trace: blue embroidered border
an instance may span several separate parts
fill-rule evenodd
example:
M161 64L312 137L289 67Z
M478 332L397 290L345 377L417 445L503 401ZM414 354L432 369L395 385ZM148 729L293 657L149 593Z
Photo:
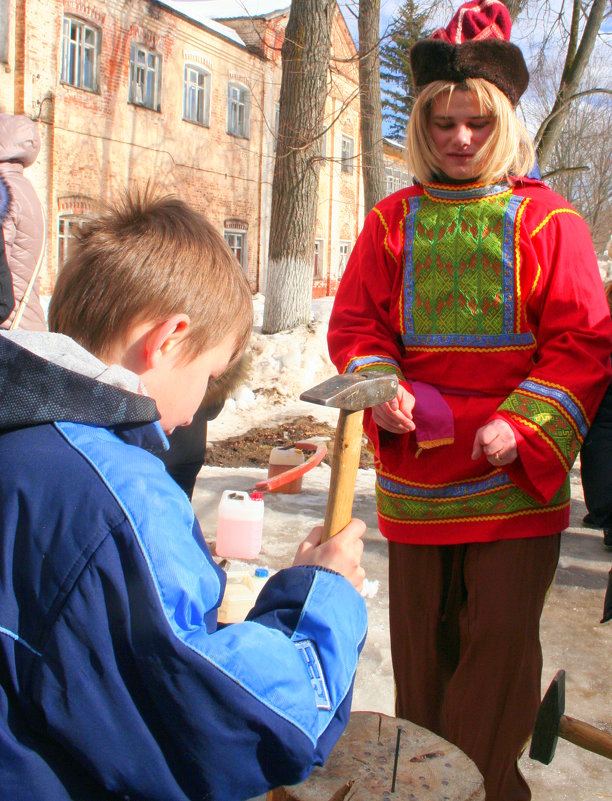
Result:
M346 370L347 373L355 372L359 369L366 365L373 364L379 364L381 363L388 364L394 368L401 372L401 369L398 363L394 360L388 357L378 356L365 356L363 357L352 359Z
M478 481L452 484L439 487L422 487L407 485L377 474L377 484L386 492L407 497L428 498L458 498L481 494L507 486L513 485L511 481L504 472L493 475L483 480Z
M409 199L409 211L405 218L405 232L403 302L403 329L402 340L405 346L438 347L479 347L483 348L506 347L528 347L534 344L533 335L529 332L518 334L514 332L514 318L515 314L514 293L515 264L514 237L516 216L523 200L522 196L512 196L509 200L504 216L504 229L502 247L502 265L503 271L502 288L504 299L504 333L499 335L441 334L431 335L427 334L419 335L415 334L412 312L414 302L413 259L412 247L416 217L424 199L420 196ZM482 187L472 190L465 190L466 194L475 197L483 197L483 194L496 194L507 189L505 185L494 187L488 187L492 192L484 193ZM461 193L454 191L447 196L457 198Z
M586 437L589 427L581 411L575 402L564 392L560 389L554 387L550 387L531 380L526 380L520 383L518 388L546 398L552 398L558 402L568 413L574 420L579 430L582 437Z
M440 186L426 185L423 187L426 194L434 198L453 201L468 200L476 200L505 192L509 190L508 184L504 183L487 186L478 186L466 189L444 188Z

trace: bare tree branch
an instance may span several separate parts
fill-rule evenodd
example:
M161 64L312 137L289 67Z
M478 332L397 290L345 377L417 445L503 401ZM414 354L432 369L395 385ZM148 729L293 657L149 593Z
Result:
M605 94L612 95L612 90L606 88L598 87L578 92L572 95L565 100L562 106L560 106L554 111L549 114L542 122L534 138L534 142L537 148L537 146L547 125L557 116L567 111L568 108L572 102L583 97L594 94Z
M547 172L542 175L542 179L545 180L561 174L573 173L578 172L586 172L590 171L590 167L587 165L582 165L578 166L566 167L561 167Z

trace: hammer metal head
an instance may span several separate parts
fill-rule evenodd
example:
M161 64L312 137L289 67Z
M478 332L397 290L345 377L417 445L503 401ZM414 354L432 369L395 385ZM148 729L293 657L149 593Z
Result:
M565 670L559 670L553 679L541 703L532 735L530 750L529 754L530 758L549 765L554 756L562 717L565 709Z
M378 371L343 374L333 377L306 391L299 396L301 400L329 407L339 408L351 412L365 409L389 401L395 397L398 387L398 379L396 374Z

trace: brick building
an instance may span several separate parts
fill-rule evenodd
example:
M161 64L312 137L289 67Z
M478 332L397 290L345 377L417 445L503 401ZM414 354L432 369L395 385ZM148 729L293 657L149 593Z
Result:
M47 217L47 245L41 280L42 294L51 294L57 272L69 252L71 231L101 198L106 201L128 186L144 187L148 181L177 194L208 215L240 260L254 291L265 291L266 267L277 117L281 78L280 53L289 12L280 2L258 0L187 3L173 0L0 0L0 106L4 111L27 114L37 122L42 143L39 159L27 172L37 190ZM321 170L313 272L313 295L333 294L363 219L359 132L358 73L355 45L339 10L333 24L329 93L326 103L325 161ZM385 146L385 160L402 158L397 148ZM245 5L253 16L244 16Z

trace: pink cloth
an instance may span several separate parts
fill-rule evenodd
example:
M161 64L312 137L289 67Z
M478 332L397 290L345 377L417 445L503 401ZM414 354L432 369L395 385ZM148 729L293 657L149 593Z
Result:
M418 381L411 381L411 388L416 401L413 412L413 416L416 427L415 433L418 447L415 456L418 457L422 450L452 444L454 440L454 419L451 409L442 396L438 389L431 385Z

